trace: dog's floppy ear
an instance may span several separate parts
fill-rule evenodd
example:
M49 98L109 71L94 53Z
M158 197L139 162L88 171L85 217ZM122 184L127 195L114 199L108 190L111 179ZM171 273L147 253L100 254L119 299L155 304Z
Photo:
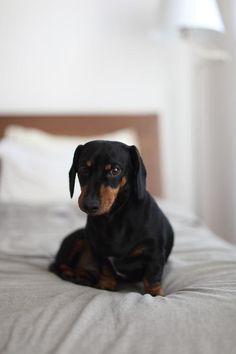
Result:
M76 149L74 153L74 155L72 165L69 172L69 183L71 199L73 197L74 191L75 180L77 171L79 154L81 153L83 146L84 145L79 145Z
M142 159L139 153L137 148L133 145L134 146L130 146L130 150L132 163L134 168L134 173L135 193L137 197L139 200L143 199L145 194L146 188L146 170Z

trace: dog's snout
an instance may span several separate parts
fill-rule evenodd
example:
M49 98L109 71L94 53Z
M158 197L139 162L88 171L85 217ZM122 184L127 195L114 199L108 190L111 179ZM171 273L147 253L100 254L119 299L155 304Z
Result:
M85 199L84 202L84 211L88 213L96 213L98 210L100 206L100 204L98 200L90 199Z

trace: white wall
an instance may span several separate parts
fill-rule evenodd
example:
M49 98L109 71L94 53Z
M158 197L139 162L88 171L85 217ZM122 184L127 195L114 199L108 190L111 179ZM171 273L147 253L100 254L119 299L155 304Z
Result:
M217 45L229 53L232 57L232 62L205 64L199 73L201 82L201 89L200 96L202 108L199 123L199 144L201 157L198 175L199 179L198 202L197 210L212 229L230 241L236 243L236 133L236 29L236 4L235 0L220 0L219 3L225 23L226 31L224 35L218 37Z
M44 113L119 112L157 112L161 117L161 140L165 196L188 207L193 207L192 136L192 113L191 109L192 91L192 70L188 49L184 43L160 37L154 41L148 33L156 26L158 0L118 0L66 0L0 0L0 113Z
M61 111L94 111L101 110L105 111L128 110L155 110L163 99L162 83L163 75L157 48L148 41L147 34L148 26L152 26L154 18L155 2L151 0L147 1L148 5L139 0L128 2L124 0L118 1L70 0L66 1L58 0L1 0L0 22L1 30L1 86L0 103L2 111L45 111L50 112Z

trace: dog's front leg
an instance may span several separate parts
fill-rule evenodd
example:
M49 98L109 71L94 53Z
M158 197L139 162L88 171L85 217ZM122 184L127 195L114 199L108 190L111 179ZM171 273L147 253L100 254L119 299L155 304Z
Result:
M154 257L154 255L153 254L150 258L145 271L145 275L143 279L145 293L147 293L153 296L164 296L164 291L161 285L161 281L165 262L164 260L164 256Z
M99 279L97 287L100 289L115 291L117 288L117 282L115 274L112 266L109 260L104 260L101 264L100 270L101 269L100 279Z

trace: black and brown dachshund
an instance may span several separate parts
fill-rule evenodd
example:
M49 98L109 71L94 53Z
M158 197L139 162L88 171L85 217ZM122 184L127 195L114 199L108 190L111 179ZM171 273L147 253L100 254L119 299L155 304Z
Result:
M55 260L50 269L63 279L79 284L110 290L116 290L120 279L135 282L143 281L145 292L154 296L159 295L163 296L164 292L161 283L163 269L173 246L173 231L169 222L152 197L146 190L146 170L139 152L135 146L128 146L120 142L102 141L92 141L78 146L75 151L72 166L69 173L70 191L72 198L74 191L74 187L76 175L78 176L81 188L81 193L78 201L80 209L88 215L85 228L77 230L64 239L56 256Z

